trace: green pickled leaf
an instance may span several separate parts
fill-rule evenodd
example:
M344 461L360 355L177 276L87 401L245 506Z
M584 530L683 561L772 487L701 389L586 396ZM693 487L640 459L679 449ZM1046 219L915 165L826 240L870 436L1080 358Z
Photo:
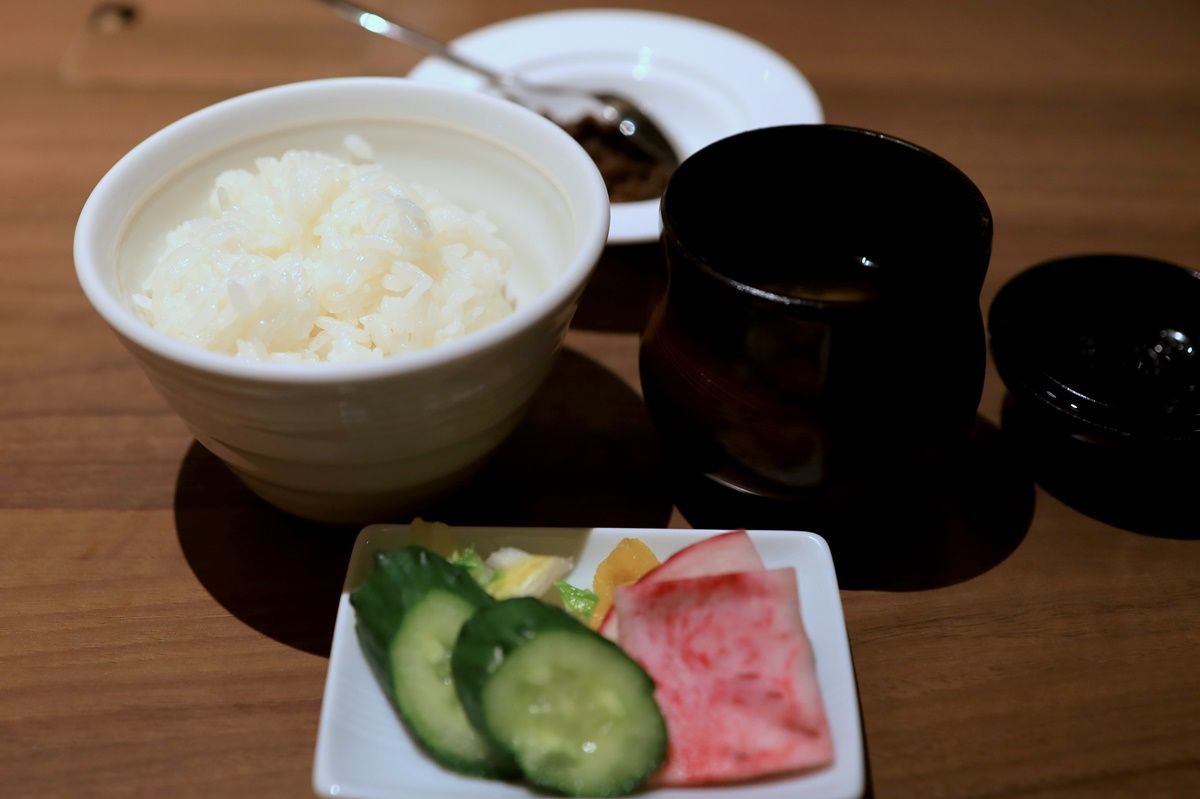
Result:
M586 623L591 617L598 601L597 595L589 589L576 587L564 581L560 580L553 583L559 592L563 606L568 612Z
M494 572L484 561L475 550L472 545L463 550L456 550L449 559L450 562L465 569L479 585L486 588L494 577Z

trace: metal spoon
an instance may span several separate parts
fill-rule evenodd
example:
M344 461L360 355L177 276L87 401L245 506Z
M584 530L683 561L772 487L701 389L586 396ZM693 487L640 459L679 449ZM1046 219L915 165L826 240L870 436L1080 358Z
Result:
M376 12L348 0L320 0L339 15L369 32L415 47L480 75L486 79L489 85L505 97L538 112L553 116L552 106L575 101L577 118L590 113L613 127L651 158L672 168L679 164L678 155L661 130L644 112L628 99L609 92L588 92L578 88L543 84L530 84L511 72L499 72L457 53L443 42L393 21Z

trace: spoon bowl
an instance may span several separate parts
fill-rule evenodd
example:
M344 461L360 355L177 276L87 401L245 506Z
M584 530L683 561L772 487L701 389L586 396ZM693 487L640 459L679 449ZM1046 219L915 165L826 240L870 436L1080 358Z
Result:
M456 52L445 43L349 0L320 0L340 16L367 31L422 50L482 76L490 87L506 98L552 119L561 125L569 124L587 116L593 117L625 138L627 143L648 160L671 170L681 162L677 152L659 126L639 107L629 99L611 92L591 92L572 86L529 83L513 72L499 71Z

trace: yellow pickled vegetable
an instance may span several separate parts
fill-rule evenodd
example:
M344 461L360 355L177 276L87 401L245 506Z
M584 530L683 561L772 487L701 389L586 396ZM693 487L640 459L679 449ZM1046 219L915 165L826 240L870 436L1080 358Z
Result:
M574 566L570 560L556 556L532 554L516 548L506 547L496 551L487 558L486 565L493 573L484 588L496 599L524 596L539 598L553 587L555 581L569 573Z
M612 605L614 588L635 582L648 572L659 565L659 560L645 543L635 538L623 538L597 567L593 581L593 589L597 597L597 603L588 625L593 629L598 629Z
M422 546L444 557L449 557L458 546L457 537L450 526L444 523L426 521L420 518L416 518L411 522L408 543Z

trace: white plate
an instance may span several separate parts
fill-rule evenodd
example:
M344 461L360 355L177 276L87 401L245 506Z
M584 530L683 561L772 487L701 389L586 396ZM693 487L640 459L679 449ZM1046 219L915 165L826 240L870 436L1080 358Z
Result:
M355 616L348 593L366 577L375 551L398 548L410 542L408 525L375 525L365 528L356 541L338 611L317 742L313 785L319 796L358 799L490 799L535 797L524 785L468 778L442 768L418 749L398 719L362 655L355 631ZM835 762L831 767L812 773L723 787L659 789L637 794L648 799L846 799L860 796L864 788L864 758L856 686L835 573L827 544L820 536L805 532L749 531L767 568L796 567L803 619L816 658L818 678L835 747ZM566 579L576 585L588 585L597 565L624 536L638 536L661 558L721 530L497 528L453 528L460 544L474 544L484 556L494 547L509 546L574 558L576 570Z
M777 125L823 122L822 108L811 85L786 59L758 42L734 31L685 17L643 11L583 10L545 13L511 19L472 32L451 42L455 50L501 70L515 70L532 82L560 83L614 91L637 102L658 122L683 157L715 141L745 130ZM610 224L609 243L632 243L656 240L661 229L657 200L614 204ZM470 90L484 90L484 81L473 73L436 58L426 58L408 74L413 79Z

